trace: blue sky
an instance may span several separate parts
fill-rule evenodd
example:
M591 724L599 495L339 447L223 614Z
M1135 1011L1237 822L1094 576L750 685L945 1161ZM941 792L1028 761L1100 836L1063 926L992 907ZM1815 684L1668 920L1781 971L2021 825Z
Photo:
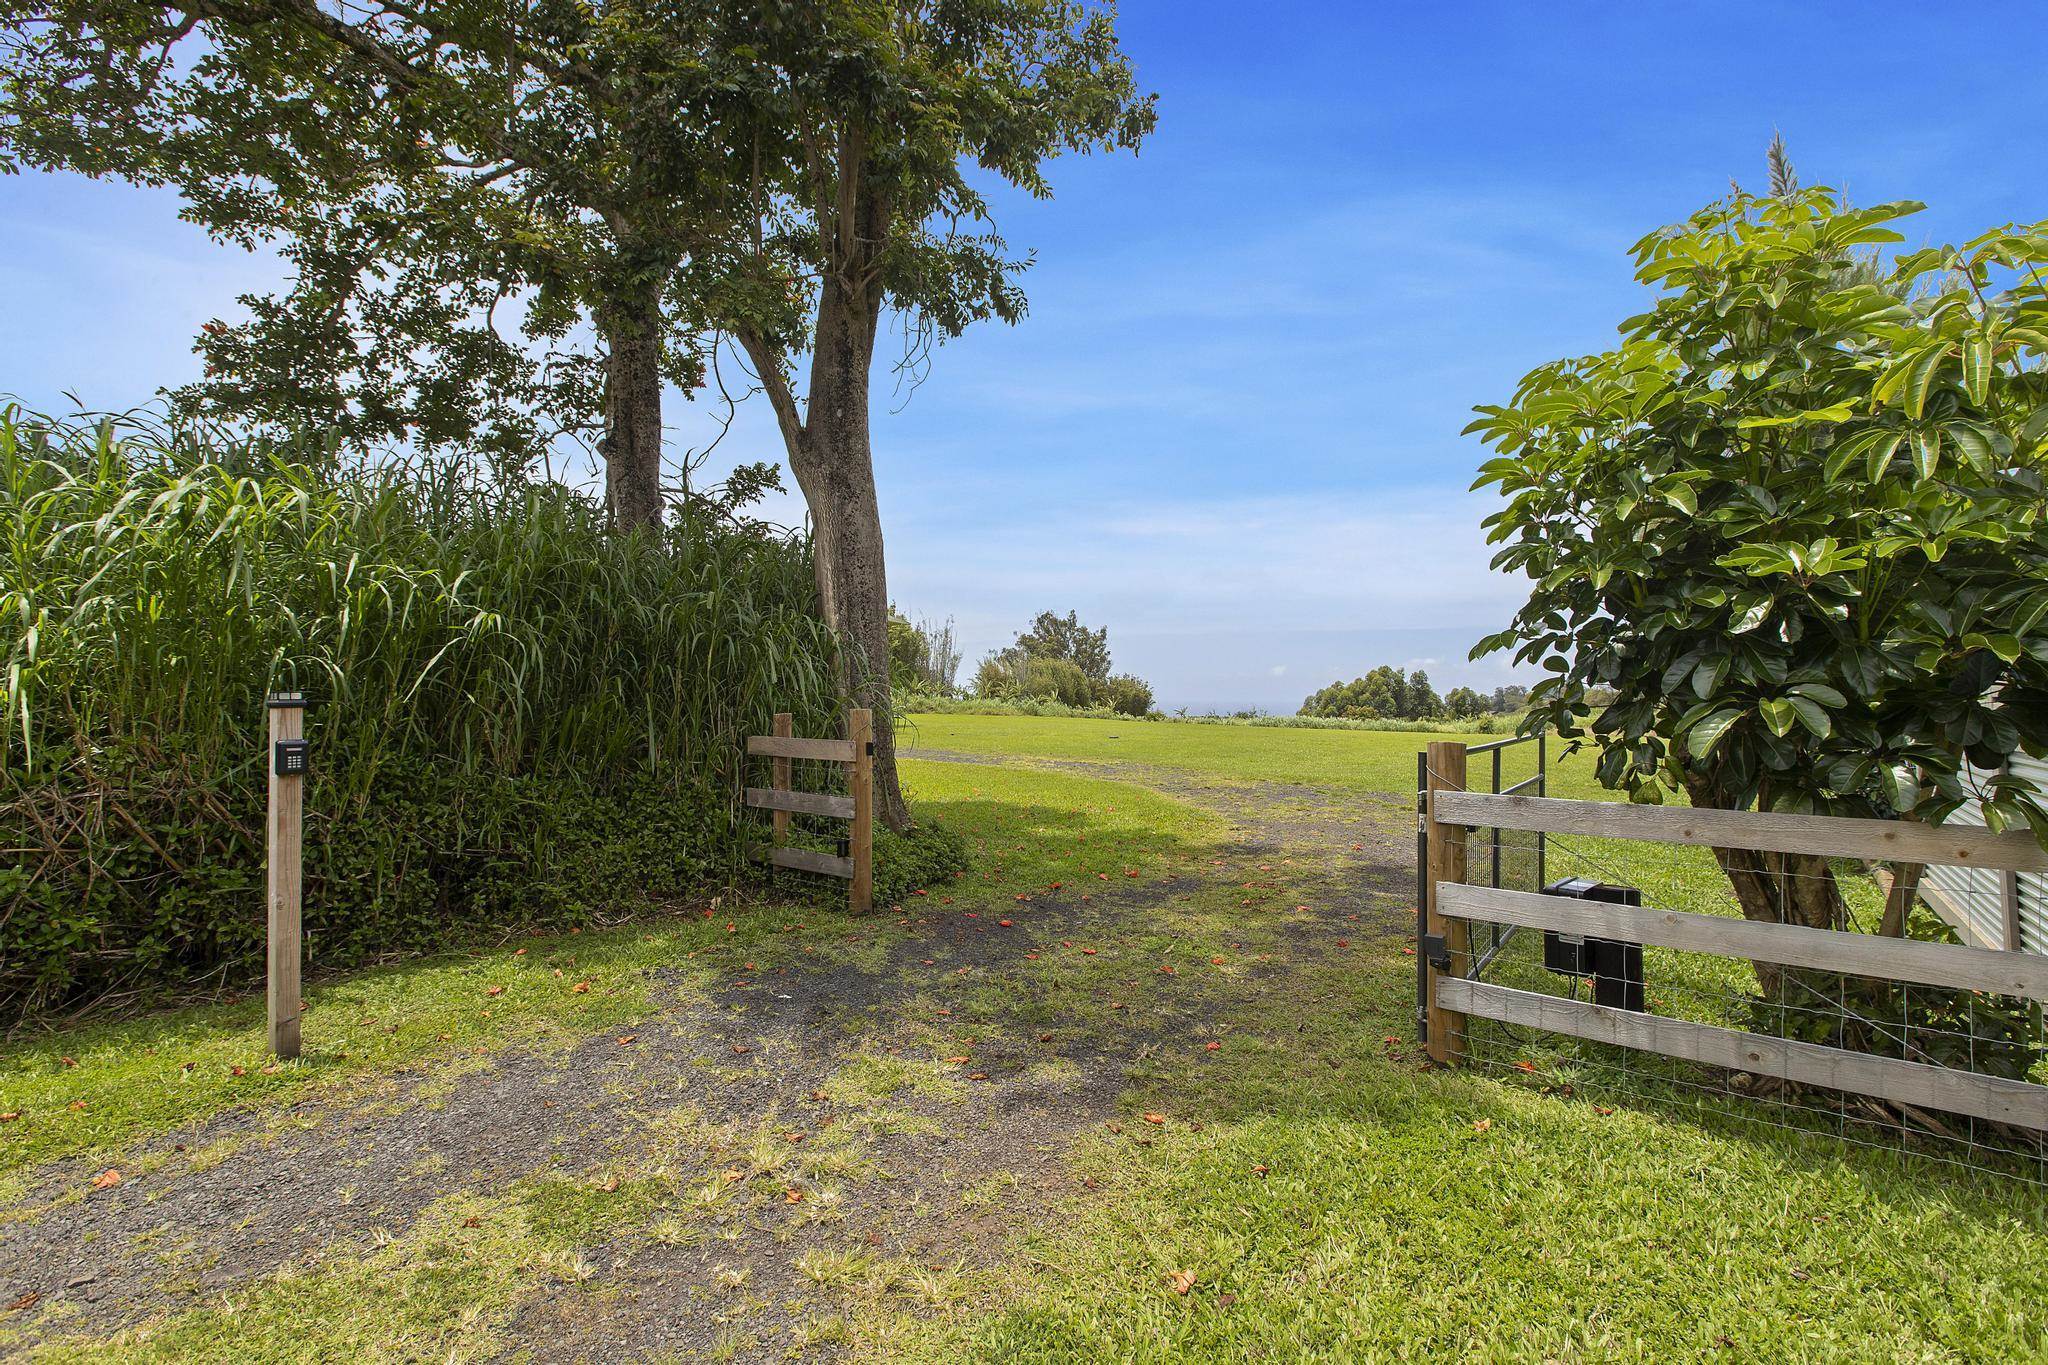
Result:
M2048 125L2048 27L2037 4L1346 4L1125 0L1120 27L1146 87L1160 92L1160 130L1139 155L1061 161L1050 203L999 195L998 223L1015 248L1034 250L1031 316L1015 330L993 325L939 349L926 382L904 399L879 376L875 443L894 597L915 616L955 617L972 663L1047 606L1108 627L1117 666L1151 678L1164 707L1293 709L1308 690L1383 662L1426 667L1439 687L1507 681L1499 662L1466 663L1470 642L1505 623L1521 592L1489 569L1478 525L1488 500L1465 491L1484 452L1459 433L1473 404L1502 399L1534 364L1603 347L1645 297L1629 280L1628 243L1725 191L1731 175L1756 186L1771 130L1782 129L1803 178L1844 187L1856 200L1924 199L1913 245L2048 215L2039 130ZM0 334L0 389L52 408L68 389L92 407L126 407L194 374L191 335L277 271L178 222L173 197L66 177L0 180L0 289L15 323ZM756 402L718 452L717 464L777 456L773 424ZM705 440L710 413L672 394L668 419L678 444Z

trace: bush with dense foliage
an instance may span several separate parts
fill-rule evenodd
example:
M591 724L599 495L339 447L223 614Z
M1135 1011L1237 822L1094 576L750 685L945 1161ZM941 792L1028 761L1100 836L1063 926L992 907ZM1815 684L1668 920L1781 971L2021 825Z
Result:
M888 616L889 664L892 693L919 696L953 696L962 655L955 641L955 625L950 618L942 624L931 620L911 621L892 605Z
M554 485L485 487L464 476L349 467L325 451L218 442L136 426L56 427L0 416L0 516L9 674L0 826L13 858L0 872L0 1006L14 1011L117 990L245 979L260 965L263 940L264 693L293 687L309 694L305 917L309 961L328 968L425 949L483 927L588 918L626 898L670 894L733 867L741 836L733 814L742 737L789 709L803 732L837 728L832 637L818 619L807 545L693 501L661 532L610 533L600 503Z
M1305 699L1299 712L1301 716L1349 719L1430 719L1444 714L1446 707L1421 669L1406 674L1400 669L1382 665L1350 683L1334 682Z
M1149 684L1130 674L1112 676L1106 628L1089 629L1070 611L1065 617L1043 611L1012 644L987 656L978 668L973 690L976 697L987 700L1052 702L1076 712L1099 711L1138 718L1151 712L1154 699Z
M1974 797L1993 829L2026 823L2048 841L2048 802L2024 777L1994 774L2013 752L2048 753L2048 223L1992 231L1964 245L1915 251L1888 265L1874 254L1918 204L1849 209L1824 189L1760 198L1739 194L1637 244L1638 279L1663 291L1651 309L1624 324L1619 348L1533 370L1507 405L1483 408L1474 428L1501 453L1480 476L1509 500L1489 521L1498 567L1527 574L1534 590L1511 626L1474 651L1509 650L1553 675L1534 689L1529 721L1596 744L1600 780L1652 801L1675 789L1700 806L1940 820ZM1825 858L1717 850L1746 915L1825 928L1849 928L1845 901ZM1920 868L1899 868L1881 930L1903 934Z

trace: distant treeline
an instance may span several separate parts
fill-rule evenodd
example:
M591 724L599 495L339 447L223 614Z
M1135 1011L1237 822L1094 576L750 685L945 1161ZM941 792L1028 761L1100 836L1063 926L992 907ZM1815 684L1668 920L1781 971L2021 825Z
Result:
M1523 710L1528 705L1529 688L1517 685L1501 686L1488 696L1461 685L1439 697L1423 670L1406 673L1396 667L1380 666L1349 683L1335 682L1306 698L1299 711L1299 716L1354 720L1395 719L1409 720L1468 719L1494 714L1511 714Z

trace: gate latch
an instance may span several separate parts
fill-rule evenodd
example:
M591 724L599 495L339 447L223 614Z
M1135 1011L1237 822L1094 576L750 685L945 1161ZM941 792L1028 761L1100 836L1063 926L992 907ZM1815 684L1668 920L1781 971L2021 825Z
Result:
M1419 950L1426 961L1440 971L1449 971L1451 967L1451 957L1445 935L1424 933L1420 936Z

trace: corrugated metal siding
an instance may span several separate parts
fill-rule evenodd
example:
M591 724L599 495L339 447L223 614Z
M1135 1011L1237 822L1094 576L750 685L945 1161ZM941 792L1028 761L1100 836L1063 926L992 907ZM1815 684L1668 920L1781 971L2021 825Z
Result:
M2020 933L2020 947L2031 952L2048 953L2048 878L2035 874L2022 874L2018 879L2018 914ZM2010 760L2009 771L2027 778L2048 792L2048 760L2032 758L2020 753Z
M1983 947L2004 948L2006 936L2003 895L2003 875L1993 870L1929 864L1923 878L1923 892L1927 900L1966 942ZM1981 808L1971 801L1946 818L1944 823L1982 825Z
M2008 946L2002 874L1990 871L1930 865L1923 881L1928 902L1969 942L1996 949L2014 945L2031 952L2048 954L2048 878L2032 874L2020 875L2016 884L2020 943ZM2048 761L2015 754L2008 767L2014 774L2027 777L2048 791ZM1973 801L1948 817L1948 823L1982 824L1981 812Z

